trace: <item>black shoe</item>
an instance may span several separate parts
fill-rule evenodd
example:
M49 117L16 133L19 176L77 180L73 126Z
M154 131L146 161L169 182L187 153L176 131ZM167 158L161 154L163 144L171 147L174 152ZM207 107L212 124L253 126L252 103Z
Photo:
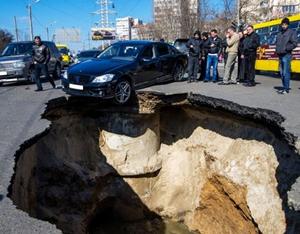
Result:
M229 83L225 82L222 82L218 83L218 85L229 85Z
M214 80L213 83L217 83L219 81Z
M210 82L207 80L202 81L205 83L206 83Z
M187 83L191 83L193 81L189 80L188 79Z
M43 89L36 89L35 92L39 92L44 90Z

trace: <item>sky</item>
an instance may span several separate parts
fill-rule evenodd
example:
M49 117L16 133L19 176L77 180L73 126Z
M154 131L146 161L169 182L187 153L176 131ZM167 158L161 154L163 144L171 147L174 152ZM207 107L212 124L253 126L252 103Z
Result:
M96 4L96 0L0 0L0 29L5 29L15 35L14 16L16 16L20 40L29 40L29 28L28 11L26 7L28 4L32 4L33 26L34 35L40 35L45 41L47 38L46 28L48 27L51 40L56 28L76 28L80 29L80 37L81 41L76 43L67 43L72 50L76 50L87 49L100 46L103 42L95 41L89 41L88 37L91 27L95 26L95 23L99 21L99 15L90 14L99 9L99 5ZM144 23L151 22L153 18L152 0L108 0L114 3L114 12L115 10L114 18L130 16L134 18L140 18ZM209 4L219 8L221 4L222 0L208 0Z
M54 32L56 28L73 28L71 27L79 28L81 33L81 43L69 43L72 50L77 50L83 47L87 50L89 45L88 36L91 27L99 20L99 16L91 14L91 12L95 12L100 6L96 4L96 0L41 0L35 4L35 0L0 0L0 28L5 29L15 35L14 22L14 15L17 19L17 25L19 29L19 36L23 40L29 37L28 11L26 7L29 3L32 3L33 27L34 35L39 35L46 40L46 28L48 25L50 37ZM135 18L139 18L145 22L152 22L152 0L113 0L116 12L114 17L122 17L131 16ZM90 47L94 47L98 46L102 43L90 41Z

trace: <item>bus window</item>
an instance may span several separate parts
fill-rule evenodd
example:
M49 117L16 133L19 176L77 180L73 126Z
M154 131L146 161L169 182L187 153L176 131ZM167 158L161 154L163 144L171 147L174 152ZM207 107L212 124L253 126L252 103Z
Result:
M265 28L256 29L258 30L256 31L258 34L262 34L269 33L269 27L265 27Z
M289 26L289 28L294 29L292 30L296 30L299 26L299 21L295 21L297 22L291 22Z
M276 26L271 26L270 29L271 34L272 33L280 31L279 30L279 25L274 25Z
M268 38L267 34L258 34L260 38L260 43L261 45L265 45L268 44Z
M300 43L300 29L297 30L297 35L298 43Z
M271 33L269 36L268 41L267 41L269 45L275 45L276 44L277 34L278 33Z

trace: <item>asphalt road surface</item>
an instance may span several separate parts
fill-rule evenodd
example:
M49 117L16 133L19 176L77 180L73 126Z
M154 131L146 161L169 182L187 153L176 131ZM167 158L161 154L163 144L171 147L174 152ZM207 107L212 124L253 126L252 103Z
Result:
M29 217L25 212L18 210L6 196L11 177L13 173L14 161L14 153L23 142L42 131L48 126L49 122L45 120L41 120L39 116L43 113L47 100L66 95L59 89L52 89L49 83L45 83L43 92L34 93L35 85L31 84L5 85L0 88L0 175L0 233L11 234L60 233L53 225ZM280 79L264 75L257 76L257 87L248 88L241 85L229 86L220 86L216 84L203 82L188 84L185 82L172 83L154 86L144 90L163 92L169 94L189 92L198 93L204 95L228 100L243 105L268 109L276 111L283 115L286 119L284 126L288 132L290 132L297 136L300 136L300 120L299 116L300 112L300 81L293 81L291 93L287 95L281 95L276 92L281 85Z

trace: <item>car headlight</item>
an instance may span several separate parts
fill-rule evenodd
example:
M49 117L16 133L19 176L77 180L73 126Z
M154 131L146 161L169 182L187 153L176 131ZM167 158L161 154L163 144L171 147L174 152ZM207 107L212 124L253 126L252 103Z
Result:
M68 79L68 72L66 70L63 75L64 80L65 79Z
M13 63L14 68L24 68L26 66L25 62L21 61L16 61L18 62Z
M94 79L92 82L93 83L100 83L109 82L114 78L114 74L104 74L106 75L99 76L95 78Z

